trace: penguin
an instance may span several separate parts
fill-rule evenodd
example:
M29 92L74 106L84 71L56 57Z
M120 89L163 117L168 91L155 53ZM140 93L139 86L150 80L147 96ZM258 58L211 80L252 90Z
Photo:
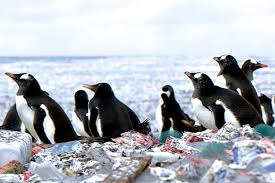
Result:
M40 143L52 144L57 143L75 140L79 140L80 138L75 132L71 123L69 119L59 104L56 102L40 88L38 81L31 74L25 73L16 74L8 73L4 73L11 78L16 82L19 87L16 96L16 109L19 116L21 120L24 124L33 137Z
M229 122L238 127L248 124L252 127L264 122L263 121L260 115L252 105L246 100L235 92L221 87L215 86L211 79L204 73L196 73L184 72L191 80L194 86L194 90L192 96L192 101L193 109L195 116L200 124L206 128L216 130L220 129L225 123Z
M247 101L251 103L259 113L261 116L261 110L260 103L256 90L251 82L245 75L238 65L237 61L236 60L233 56L229 55L223 55L219 57L213 57L214 60L218 63L220 67L220 71L217 76L223 76L226 82L226 84L227 88L240 93L240 95L244 97Z
M274 118L273 116L274 112L272 108L272 106L271 99L265 95L261 93L259 97L263 113L263 119L266 124L270 126L273 126L274 122Z
M249 59L247 60L243 63L242 68L241 68L244 73L248 79L252 82L254 78L253 76L253 72L257 70L257 69L264 68L268 67L268 65L257 62L256 61L252 59Z
M180 132L188 131L192 132L196 132L200 130L193 126L195 122L195 121L188 116L181 108L177 101L176 102L174 91L171 85L166 85L162 87L161 92L161 98L160 103L156 111L156 119L158 123L159 131L161 133L172 129L173 130Z
M0 125L0 129L8 130L17 131L25 132L26 130L25 126L24 125L18 115L16 108L16 104L15 104L11 106L4 119L3 125L1 127Z
M272 102L272 108L274 112L275 110L275 96L272 96L272 100L271 104Z
M148 120L145 120L142 124L136 114L128 106L123 103L118 99L116 97L111 87L108 83L99 83L94 85L85 85L82 86L94 92L94 97L89 101L90 119L90 124L92 133L96 136L114 138L119 137L121 133L131 130L140 129L144 130L144 127L147 131L143 133L148 133L149 129L148 124Z
M83 90L79 90L75 93L74 98L75 103L74 106L74 110L72 114L72 123L74 128L78 135L87 137L91 137L93 136L89 126L88 111L89 111L88 107L89 101L87 93Z

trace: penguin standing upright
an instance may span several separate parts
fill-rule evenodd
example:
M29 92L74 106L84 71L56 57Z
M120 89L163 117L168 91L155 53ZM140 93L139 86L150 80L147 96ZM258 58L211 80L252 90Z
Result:
M72 114L72 123L75 130L78 134L82 136L89 137L93 136L91 131L90 129L88 115L89 115L88 104L89 102L87 93L83 90L78 90L75 94L74 96L75 104L74 110Z
M0 125L0 129L8 130L17 131L25 132L26 129L19 116L18 115L16 108L16 104L12 105L11 107L7 113L4 119L3 125L1 127Z
M191 80L194 86L194 90L192 95L192 99L193 111L197 120L200 124L206 128L216 130L221 128L226 122L230 122L236 126L240 126L248 124L252 127L263 122L262 118L252 105L246 100L235 92L227 89L218 87L214 85L212 81L206 74L200 73L196 73L184 72Z
M270 126L273 126L274 122L274 118L273 116L274 112L272 108L272 106L271 99L265 95L261 93L259 97L263 113L263 118L264 122Z
M176 102L174 91L171 85L166 85L162 87L161 94L161 100L159 105L156 111L156 119L158 123L159 131L161 133L167 131L171 129L180 132L188 131L192 132L196 132L200 130L192 125L194 125L195 121L188 116L181 108L177 101Z
M17 84L19 88L16 95L16 109L19 116L21 120L24 124L33 137L39 142L50 144L63 142L81 139L75 132L71 123L69 119L59 104L58 104L41 89L39 84L35 78L31 74L23 73L18 74L6 73L6 75L13 79Z
M120 136L121 133L137 128L141 124L136 114L126 105L120 101L116 98L113 91L111 87L108 83L99 83L94 85L84 85L84 87L89 89L94 92L94 97L89 101L90 119L90 124L92 132L96 131L100 137L109 137L111 138ZM99 118L94 121L97 117ZM148 124L147 120L145 123Z
M225 55L221 56L212 58L219 64L220 68L220 73L219 71L218 76L222 75L225 79L227 88L236 91L240 92L240 95L244 97L247 101L251 103L259 113L261 116L261 110L259 98L258 99L257 93L254 87L247 77L246 77L244 73L240 68L236 60L233 56L229 55Z

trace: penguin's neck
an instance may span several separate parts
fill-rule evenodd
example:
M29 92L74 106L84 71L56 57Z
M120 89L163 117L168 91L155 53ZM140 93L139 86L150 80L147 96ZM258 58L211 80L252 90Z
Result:
M253 81L254 77L253 79L253 71L249 70L245 72L244 72L247 78L251 81Z
M210 95L215 90L215 86L211 87L201 88L196 88L194 91L194 96L201 96L206 97Z

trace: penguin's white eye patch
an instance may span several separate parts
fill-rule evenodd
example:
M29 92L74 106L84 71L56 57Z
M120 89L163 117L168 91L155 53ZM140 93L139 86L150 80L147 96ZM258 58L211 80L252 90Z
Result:
M250 62L254 64L258 64L257 63L254 59L250 59Z
M162 91L161 94L165 94L168 98L170 97L171 93L170 91Z
M227 59L226 58L227 55L223 55L222 57L221 55L221 60Z
M197 73L194 75L194 79L195 78L197 79L201 77L202 73Z
M20 78L20 79L31 80L32 80L32 79L29 74L23 74Z

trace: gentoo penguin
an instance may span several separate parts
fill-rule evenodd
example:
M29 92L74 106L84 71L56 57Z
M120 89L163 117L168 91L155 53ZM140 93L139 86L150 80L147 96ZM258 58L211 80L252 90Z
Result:
M39 84L35 78L31 74L23 73L18 74L6 73L6 75L13 79L17 84L19 88L16 95L16 109L19 116L21 120L24 124L33 137L39 142L50 144L63 142L81 139L75 132L71 123L69 119L61 107L50 97L41 89Z
M83 90L79 90L75 93L74 98L75 102L74 106L74 110L72 114L72 123L75 130L78 134L82 136L89 137L93 136L90 129L88 115L88 104L89 102L87 93Z
M273 126L274 121L274 117L273 116L274 112L272 108L271 99L265 95L261 93L259 97L262 109L263 118L264 122L270 126Z
M258 69L263 68L269 67L268 66L268 65L257 62L255 60L249 59L247 60L243 63L241 70L242 68L242 70L250 81L253 81L254 77L253 76L253 72Z
M14 104L9 110L6 115L2 126L0 126L0 129L10 130L14 131L18 131L25 132L26 129L24 125L18 115L16 108L16 104Z
M261 116L261 111L260 102L255 89L251 82L245 75L238 65L238 64L236 60L233 56L229 55L225 55L221 56L212 58L219 64L220 68L220 73L219 71L218 76L222 75L225 79L227 88L236 91L240 92L240 95L244 97L247 101L251 103L259 113Z
M95 93L89 104L90 115L90 119L93 122L90 122L92 132L94 135L94 131L97 131L100 137L108 137L112 138L120 136L121 133L131 130L136 129L141 124L136 114L126 105L117 99L111 87L108 83L100 83L93 85L84 85L84 87L89 89ZM147 125L148 121L145 121L146 125ZM97 117L98 115L98 119L94 121Z
M196 132L200 130L198 129L193 126L195 122L195 121L188 116L181 108L177 101L176 102L174 91L171 85L166 85L162 87L161 92L161 100L156 112L156 119L158 123L159 131L161 133L172 129L173 130L180 132L188 131L192 132Z
M216 130L222 127L226 122L230 122L236 126L241 126L245 124L249 124L252 128L253 127L263 122L262 118L252 105L246 100L235 92L224 88L219 87L214 85L212 81L206 74L200 73L196 73L184 72L191 80L194 86L194 90L192 96L192 100L193 110L196 117L199 123L206 128Z

